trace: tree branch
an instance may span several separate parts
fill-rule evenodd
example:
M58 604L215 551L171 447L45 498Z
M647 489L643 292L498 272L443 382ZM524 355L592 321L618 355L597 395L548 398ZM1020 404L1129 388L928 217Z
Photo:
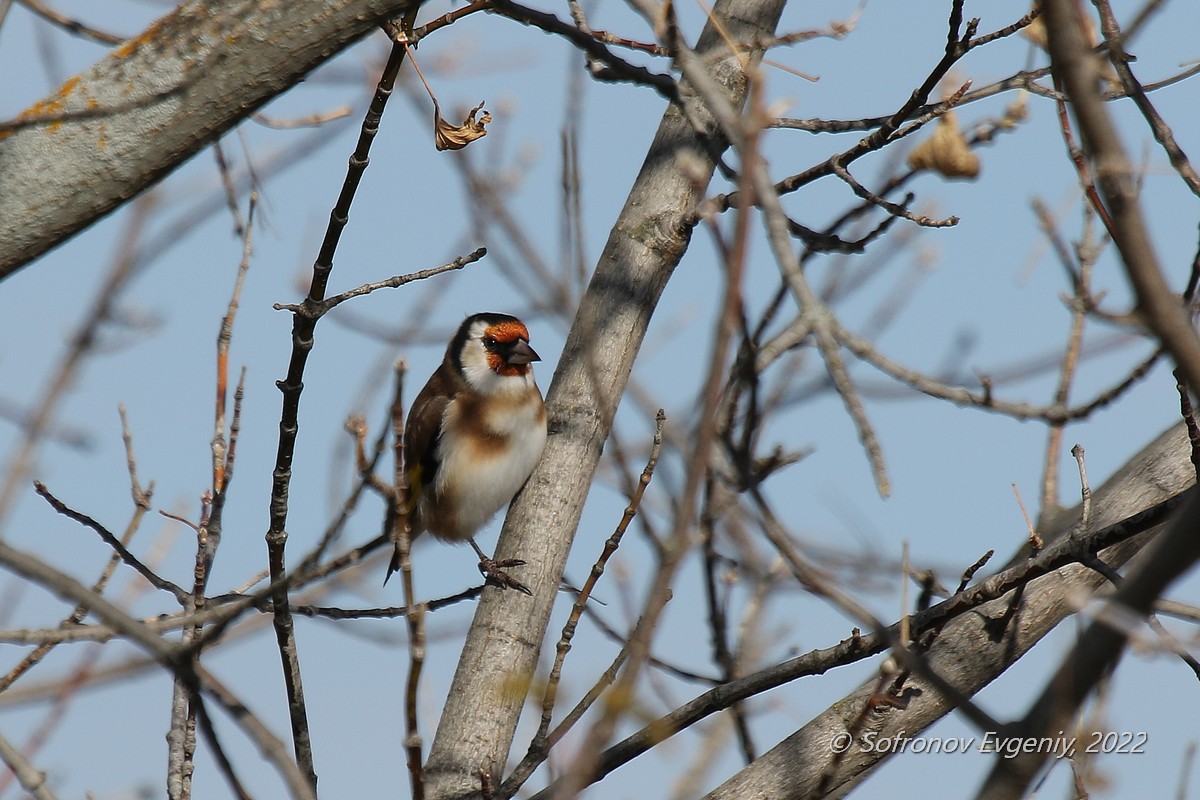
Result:
M514 502L502 532L496 559L520 557L529 562L524 574L535 598L485 589L455 675L426 766L427 794L438 800L479 794L479 769L498 775L506 761L525 697L507 687L532 674L576 526L618 404L660 294L688 245L693 211L716 166L711 152L727 146L708 110L697 105L690 116L705 121L705 137L698 136L688 118L673 104L665 113L646 160L602 254L570 332L547 396L550 436L540 463ZM721 0L713 13L736 41L754 41L772 35L784 4L781 0ZM736 106L744 102L745 80L738 54L731 54L717 27L710 21L698 41L697 52L710 59L710 69Z
M69 79L55 93L26 110L22 116L58 115L55 121L0 132L0 257L0 280L77 233L152 185L272 98L303 79L314 68L375 29L380 22L415 6L420 0L298 0L283 4L258 0L189 0L80 74Z
M1012 595L1001 597L947 623L927 656L929 667L948 680L965 695L972 696L998 676L1077 608L1069 599L1083 592L1092 592L1107 583L1104 577L1083 565L1067 566L1025 585L1020 613L1001 628L996 624L1005 618ZM830 746L873 694L875 679L835 702L806 725L706 796L706 800L740 800L765 796L778 800L809 798L821 783L827 762L835 757ZM1135 456L1101 488L1094 491L1092 519L1087 532L1075 532L1076 536L1106 528L1177 494L1195 483L1185 428L1177 424ZM868 728L879 736L915 736L954 708L919 678L907 683L909 701L904 708L887 708L874 715ZM890 754L852 744L827 786L831 794L839 797L866 778ZM1048 545L1074 532L1080 509L1075 507L1041 523ZM1110 566L1119 567L1140 550L1154 533L1147 533L1110 548L1102 556ZM1018 554L1009 565L1026 561L1027 554Z

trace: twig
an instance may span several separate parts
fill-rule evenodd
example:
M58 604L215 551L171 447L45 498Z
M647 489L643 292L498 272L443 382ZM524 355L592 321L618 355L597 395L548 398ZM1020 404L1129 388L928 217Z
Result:
M404 421L403 384L407 365L402 358L394 364L395 391L390 409L394 464L390 503L386 516L387 528L384 533L395 543L407 612L404 616L408 630L409 669L406 681L405 700L405 734L404 746L413 800L424 800L425 786L423 773L422 740L419 732L418 697L420 678L425 658L425 607L415 603L415 591L410 554L411 540L410 516L412 508L411 487L408 480L404 449Z
M490 0L494 11L515 21L561 36L584 52L592 65L590 72L594 79L612 82L629 82L650 86L665 98L675 103L680 103L679 86L670 75L655 73L639 65L633 64L613 54L604 44L591 34L561 20L551 14L523 6L511 0Z
M45 773L36 769L20 751L10 743L7 739L0 735L0 760L7 764L25 791L29 793L36 800L57 800L56 796L47 784Z
M1110 673L1126 643L1126 633L1099 619L1090 624L1037 699L1017 725L1014 734L1024 737L1039 737L1066 726L1098 681ZM1168 585L1200 558L1200 540L1194 534L1200 519L1200 495L1190 492L1190 500L1161 536L1146 559L1142 560L1109 602L1109 607L1144 616ZM1020 796L1046 759L1048 754L1023 753L1013 758L998 758L978 796L982 800Z
M1110 61L1125 91L1134 102L1145 119L1153 135L1162 147L1170 163L1191 192L1200 198L1200 177L1175 139L1172 131L1150 100L1145 89L1137 79L1129 65L1131 58L1123 51L1124 38L1108 0L1094 0L1094 4L1099 12L1101 31Z
M773 184L775 194L780 195L791 192L821 177L833 174L835 164L847 169L853 161L890 143L903 122L909 119L925 105L928 98L957 61L968 52L979 23L978 19L970 20L963 31L962 3L956 0L951 15L944 57L934 67L921 85L895 113L883 120L875 130L854 146L803 172ZM720 210L736 206L742 201L736 191L713 200ZM759 202L765 197L759 190ZM916 128L909 128L910 133Z
M1188 796L1188 786L1194 760L1196 755L1197 747L1197 743L1193 740L1186 745L1181 761L1180 774L1177 791L1175 796L1177 800L1185 800Z
M487 253L487 248L481 247L464 256L461 256L446 264L412 273L394 276L387 279L360 286L311 305L307 298L303 304L274 304L274 310L286 310L298 315L312 317L314 321L338 305L350 299L368 294L377 290L387 288L397 288L415 281L427 279L446 272L457 270L482 259Z
M1081 516L1079 526L1086 531L1090 523L1092 493L1088 482L1084 455L1084 448L1078 443L1071 448L1071 453L1077 462L1081 489Z
M167 793L170 800L189 800L192 796L192 779L196 746L197 704L185 672L179 671L175 676L172 694L170 724L166 738L168 743ZM207 582L208 568L207 550L208 542L205 524L196 526L196 551L193 571L194 579L193 590L184 607L184 615L193 615L204 606L204 588ZM188 646L199 633L199 626L192 625L183 629L181 645ZM189 656L193 673L199 662L199 651L193 651ZM226 761L222 767L227 773L227 779L232 773L232 768Z
M1193 393L1200 387L1200 341L1187 315L1165 280L1142 214L1135 177L1123 144L1098 91L1097 66L1083 39L1077 9L1066 0L1046 0L1043 4L1053 67L1071 101L1074 114L1079 124L1087 156L1096 167L1096 183L1109 219L1106 225L1121 256L1135 293L1142 318L1173 357Z
M56 512L94 530L106 544L110 546L121 560L141 575L154 587L171 593L181 605L186 603L188 593L176 584L159 576L130 552L122 542L101 524L89 516L68 507L50 492L46 486L39 481L34 481L35 491L47 501Z
M1093 217L1088 214L1083 241L1074 249L1078 268L1065 251L1065 245L1059 240L1048 212L1042 205L1035 204L1043 230L1047 235L1071 281L1073 292L1070 327L1061 362L1059 379L1054 398L1055 405L1068 406L1072 385L1081 359L1086 316L1091 303L1091 273L1099 248L1090 245ZM1066 421L1057 421L1050 424L1043 470L1041 507L1044 511L1058 507L1058 467Z
M33 755L55 725L64 718L67 701L87 680L94 671L100 652L96 647L83 656L57 694L50 715L24 745L25 754ZM127 460L131 469L131 482L135 499L133 515L120 540L126 544L132 539L149 507L150 492L141 490L134 473L131 436L122 413L123 432L126 438ZM59 642L43 641L0 679L0 693L7 691L11 685L44 659ZM90 589L98 595L103 592L121 559L114 552ZM90 611L86 605L80 604L57 626L57 631L66 631L80 624ZM7 790L8 775L0 780L0 796ZM20 779L15 768L13 774Z
M331 619L393 618L408 615L410 609L406 606L359 609L348 609L307 605L293 605L292 609L293 613L311 617L323 617ZM478 598L486 584L470 588L446 597L423 601L419 605L425 614L457 603Z
M1086 418L1098 409L1108 405L1141 380L1161 357L1160 353L1153 354L1135 368L1122 381L1079 406L1063 406L1056 404L1041 406L1002 400L995 397L986 383L977 391L944 383L897 363L881 353L869 342L851 332L834 319L831 323L838 341L852 353L894 379L924 394L960 405L970 405L1004 414L1020 420L1041 419L1048 422L1067 421Z
M316 312L324 301L335 253L362 175L369 162L368 155L404 56L404 46L394 45L364 119L355 151L350 158L346 178L331 214L324 238L313 266L311 283L301 309L293 314L292 351L286 378L276 383L283 396L279 440L270 501L270 523L266 537L270 573L274 590L272 599L276 634L284 673L295 754L300 768L314 788L317 783L293 624L290 612L285 551L287 539L288 492L298 429L298 413L306 363L314 344L314 330L320 314Z
M422 26L414 27L410 24L416 19L390 20L383 22L382 27L392 41L397 44L416 44L427 35L451 24L464 17L477 12L490 10L491 6L490 0L476 0L434 19Z
M727 681L739 676L739 665L730 647L726 598L719 597L717 571L719 567L715 549L716 519L714 493L719 491L720 479L715 469L710 468L705 475L702 511L700 517L706 603L713 646L713 659L722 672L722 680ZM715 217L711 214L704 217L724 263L744 261L747 252L750 214L740 211L735 215L732 242L727 244ZM757 373L747 376L748 404L749 411L743 427L744 436L738 455L749 461L751 449L750 437L758 422ZM732 722L746 763L753 762L757 750L753 742L744 706L736 703L731 709ZM728 438L736 410L737 392L729 392L729 399L725 404L727 410L722 421L722 438ZM730 370L734 381L745 373L745 363L739 354ZM742 338L746 338L744 302L738 313ZM748 475L755 473L753 465L744 462L738 464L739 471ZM705 187L697 185L697 194L703 192ZM762 480L757 474L749 480Z
M257 192L252 192L249 199L247 221L243 227L237 216L243 242L243 252L226 312L221 321L217 338L216 353L216 386L214 436L212 442L212 483L214 496L222 495L225 487L228 443L225 437L226 407L228 395L228 357L234 323L239 306L240 298L250 263L254 215L257 204ZM236 199L231 195L230 200L236 212Z
M17 0L29 10L38 16L72 34L97 43L107 45L114 45L122 43L126 37L121 36L97 29L78 20L62 14L47 6L39 0Z
M807 653L707 691L605 750L597 762L594 782L677 733L736 702L747 699L807 675L823 674L833 667L857 662L883 652L889 645L889 637L898 634L900 623L893 623L888 629L860 635L856 634L834 646ZM1077 563L1078 544L1064 537L1046 547L1038 558L1025 560L913 616L911 623L915 634L933 627L944 626L948 621L1005 595L1017 587L1071 563ZM1096 552L1144 532L1168 519L1194 492L1189 490L1086 537L1085 546L1088 552ZM534 796L534 800L545 800L552 795L553 787Z
M75 380L87 358L94 350L101 328L112 317L120 295L134 274L136 243L141 239L148 220L159 200L160 192L154 189L135 202L111 265L89 306L89 311L73 333L68 348L59 361L45 387L36 395L33 406L36 410L24 429L19 443L8 462L0 489L0 526L4 525L18 493L27 487L26 481L42 437L52 425L55 414L67 395L67 389Z
M237 199L237 192L233 177L220 140L213 142L213 153L217 166L225 196L226 204L234 223L234 234L240 238L244 237L246 227L243 221Z
M317 127L349 116L352 112L351 107L342 105L331 109L327 111L314 113L306 116L291 118L281 118L267 115L260 112L252 115L250 119L268 128L282 130L287 130L305 127Z
M704 585L713 652L713 660L721 670L723 682L738 677L737 661L729 645L728 600L729 592L721 596L719 590L719 577L720 563L716 556L715 543L716 534L715 515L710 509L716 480L711 471L706 481L704 510L701 523L704 565ZM736 703L732 708L732 719L746 764L754 760L756 749L752 741L744 707Z
M969 584L978 570L987 564L994 555L995 551L990 549L962 573L958 587L955 591L955 594L961 593Z
M1035 555L1041 551L1044 546L1042 538L1037 532L1023 501L1019 490L1015 482L1011 487L1027 528L1028 534L1028 543L1032 554Z
M857 181L835 158L831 165L833 173L847 183L858 197L883 209L894 216L900 217L925 227L938 228L955 226L959 221L958 217L953 216L943 219L934 219L926 216L913 214L906 209L905 205L913 200L911 194L907 196L904 204L893 203L873 193Z
M118 404L118 414L121 422L122 440L126 455L126 464L130 479L131 494L135 507L144 511L149 511L151 507L150 502L154 486L153 482L144 489L137 478L137 468L131 428L128 423L127 412L125 404Z

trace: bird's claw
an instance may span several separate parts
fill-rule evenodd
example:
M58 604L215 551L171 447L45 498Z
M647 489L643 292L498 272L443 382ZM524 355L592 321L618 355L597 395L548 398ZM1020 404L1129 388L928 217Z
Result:
M532 597L533 593L528 587L504 571L506 568L526 565L526 561L519 559L510 559L496 560L489 558L482 558L478 565L480 572L484 575L487 582L504 589L512 588Z

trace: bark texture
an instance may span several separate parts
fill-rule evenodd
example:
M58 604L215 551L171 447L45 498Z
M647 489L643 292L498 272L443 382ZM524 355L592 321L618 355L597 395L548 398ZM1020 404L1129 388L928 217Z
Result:
M318 65L372 31L384 19L401 14L420 0L190 0L113 50L91 68L67 80L55 93L23 112L15 128L0 131L0 280L145 190L269 100L294 85Z
M575 319L547 396L550 436L543 458L511 509L501 535L496 557L526 559L519 578L534 590L534 598L488 588L482 596L426 763L427 796L436 800L480 796L480 769L488 771L498 783L510 748L567 557L602 448L659 296L687 247L691 233L688 221L699 199L697 184L707 183L715 168L712 154L728 147L710 113L694 100L685 83L683 92L694 119L705 128L701 136L677 106L668 107L625 205L611 233ZM725 33L747 47L774 34L785 0L720 0L713 9ZM719 31L710 22L695 47L735 107L742 107L746 93L745 76Z

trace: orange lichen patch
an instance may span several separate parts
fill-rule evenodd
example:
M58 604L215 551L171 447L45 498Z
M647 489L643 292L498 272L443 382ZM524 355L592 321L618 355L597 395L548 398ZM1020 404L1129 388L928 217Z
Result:
M161 27L164 19L159 19L150 24L142 33L127 40L111 52L111 57L119 59L123 59L129 56L141 45L151 42L158 36L160 27Z
M65 99L79 84L81 79L79 75L75 75L65 81L58 91L57 93L58 97Z
M73 92L80 82L80 78L77 74L64 82L52 97L39 101L22 113L19 117L24 118L60 113L67 97Z
M38 102L26 109L17 116L17 121L35 120L42 117L58 115L64 111L66 99L73 93L80 83L81 78L77 75L70 78L62 84L54 95ZM47 125L49 130L54 131L61 127L62 121L54 121Z
M519 322L513 321L511 322L502 322L488 327L486 334L500 342L512 342L520 338L524 338L527 342L529 338L529 333L527 327Z

